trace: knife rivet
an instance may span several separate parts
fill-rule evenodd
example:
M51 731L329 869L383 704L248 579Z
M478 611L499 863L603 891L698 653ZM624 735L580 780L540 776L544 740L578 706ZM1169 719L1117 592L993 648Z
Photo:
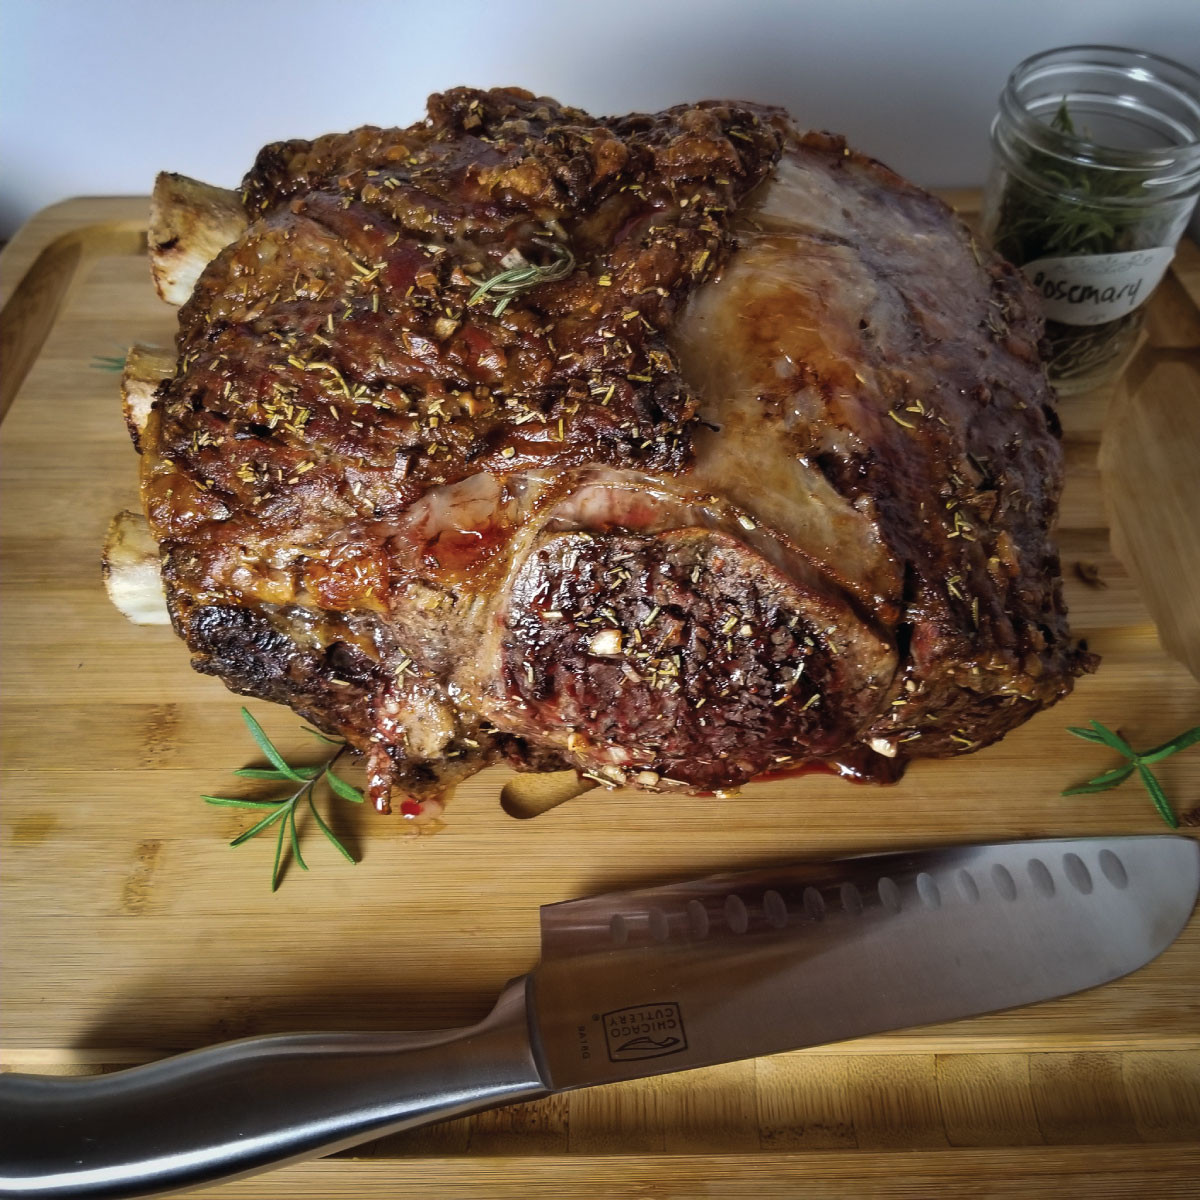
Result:
M628 943L629 933L628 926L624 917L620 914L614 914L610 921L610 934L615 945L623 946Z
M858 888L851 882L842 882L840 889L840 898L843 909L848 915L857 916L863 912L863 900Z
M825 902L819 891L815 887L809 886L803 891L803 905L806 913L810 919L817 921L822 920L825 914Z

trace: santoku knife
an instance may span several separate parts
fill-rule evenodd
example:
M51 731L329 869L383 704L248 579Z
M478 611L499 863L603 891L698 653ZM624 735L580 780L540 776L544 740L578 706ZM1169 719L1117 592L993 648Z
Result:
M297 1034L249 1038L95 1078L0 1075L0 1188L5 1196L78 1197L140 1196L195 1186L346 1147L391 1132L570 1089L678 1071L1028 1004L1100 985L1140 968L1172 943L1191 915L1200 882L1200 845L1184 837L1148 836L974 845L798 864L550 905L541 910L542 957L538 967L508 985L489 1017L468 1029L414 1033Z

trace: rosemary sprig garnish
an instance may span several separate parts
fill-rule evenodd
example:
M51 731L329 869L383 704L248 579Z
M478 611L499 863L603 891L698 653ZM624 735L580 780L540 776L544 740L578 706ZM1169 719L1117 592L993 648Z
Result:
M111 372L118 372L124 369L126 362L126 354L109 356L93 356L90 366L95 369Z
M297 788L289 794L268 800L260 800L204 795L202 799L215 806L267 810L268 814L231 842L232 848L241 845L273 825L279 825L272 875L271 891L278 890L285 837L289 838L292 855L300 869L309 870L300 850L296 809L306 802L320 830L347 861L354 865L357 860L336 836L317 808L313 791L323 781L335 795L352 802L362 803L364 798L361 792L335 774L332 768L347 748L345 743L305 727L307 731L322 741L339 747L323 764L294 767L288 764L254 717L243 707L240 712L252 736L272 766L268 768L242 768L233 772L237 777L295 783Z
M519 262L480 283L468 300L468 307L477 304L489 295L501 297L491 312L494 317L500 316L514 296L540 284L560 280L569 276L575 270L575 259L571 251L559 242L543 239L533 239L535 244L549 250L553 260L545 265L532 264L517 252Z
M1200 725L1189 729L1166 742L1145 752L1138 753L1119 735L1093 719L1089 728L1069 727L1068 732L1084 740L1108 746L1123 755L1127 761L1124 765L1105 772L1080 786L1064 790L1061 794L1065 796L1097 793L1116 787L1136 771L1163 820L1173 829L1179 827L1179 821L1150 766L1200 741Z

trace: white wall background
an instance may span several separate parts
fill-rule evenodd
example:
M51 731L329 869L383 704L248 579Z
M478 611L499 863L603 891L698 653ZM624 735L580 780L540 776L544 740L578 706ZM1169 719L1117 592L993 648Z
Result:
M74 194L146 193L158 169L175 170L225 185L235 185L264 142L366 124L407 124L421 117L427 93L458 84L518 84L597 113L650 109L722 95L784 104L802 125L842 131L854 144L928 187L981 184L987 162L987 132L998 92L1012 66L1032 52L1077 41L1119 44L1162 53L1200 69L1200 0L586 0L0 0L0 237L7 236L37 208Z

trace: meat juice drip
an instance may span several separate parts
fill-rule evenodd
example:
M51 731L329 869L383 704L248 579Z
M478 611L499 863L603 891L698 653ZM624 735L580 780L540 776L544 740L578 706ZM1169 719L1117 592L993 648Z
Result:
M377 812L387 815L391 813L391 766L387 753L378 742L373 742L365 752L366 795Z
M872 753L870 757L847 754L835 761L809 761L768 771L755 777L753 783L770 782L812 774L824 774L833 775L852 783L886 786L895 783L903 773L904 763Z
M825 762L809 762L783 767L765 772L754 778L753 783L768 782L797 778L812 774L827 774L832 775L844 773L838 766ZM847 776L851 778L857 778L857 776Z
M390 765L385 752L380 751L377 757L368 750L368 760L366 766L367 794L373 806L379 814L388 815L393 812ZM444 826L440 819L445 810L444 800L432 798L421 800L406 795L398 804L399 814L423 833L434 833Z
M842 769L837 765L821 761L812 761L768 771L754 777L750 784L765 783L797 778L811 774L843 775ZM741 787L726 791L707 791L690 792L686 794L702 798L716 797L723 799L735 799L740 795ZM867 782L856 775L844 776L858 782Z
M381 769L375 765L374 761L369 761L367 775L367 792L371 802L376 811L382 814L388 814L392 811L390 796L391 785L390 776L385 768Z
M834 775L854 783L885 785L895 782L901 772L897 769L885 770L874 774L846 763L836 763L824 761L807 761L765 772L750 782L757 784L797 778L812 774ZM577 797L578 792L554 798L530 811L514 811L510 802L504 802L503 806L508 815L524 819L538 815ZM702 798L735 798L739 790L726 793L707 791L676 793ZM576 777L582 784L584 777L580 771L574 771ZM415 802L406 801L401 811L408 815L407 806ZM585 785L584 790L589 790L593 785Z
M422 828L422 832L435 832L442 827L440 818L445 809L444 801L435 799L418 800L407 796L399 803L398 810L403 818ZM375 770L368 770L367 781L367 792L374 807L381 814L388 815L392 813L391 788L388 774Z

